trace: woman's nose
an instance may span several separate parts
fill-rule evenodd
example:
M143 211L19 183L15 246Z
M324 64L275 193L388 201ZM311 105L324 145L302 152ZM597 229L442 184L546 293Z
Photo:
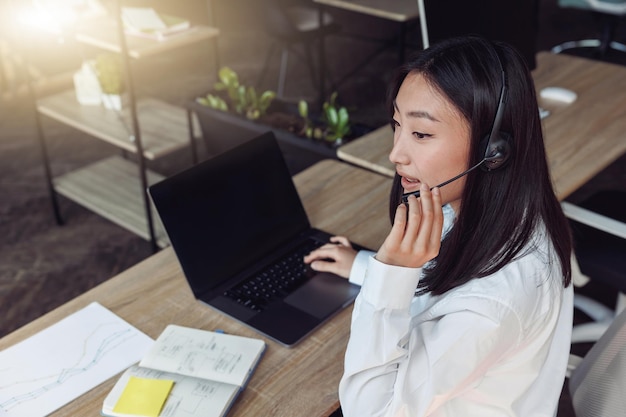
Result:
M409 163L409 159L408 155L404 146L405 141L403 139L402 130L397 126L394 132L394 143L391 151L389 155L389 159L393 164L398 165L405 165Z

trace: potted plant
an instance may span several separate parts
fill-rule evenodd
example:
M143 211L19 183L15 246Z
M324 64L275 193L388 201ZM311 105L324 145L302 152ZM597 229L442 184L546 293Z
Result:
M284 101L276 97L276 93L270 90L260 93L253 87L242 84L237 74L227 67L223 67L218 74L219 79L211 93L198 97L190 103L191 110L196 114L208 151L212 154L218 154L270 130L274 132L292 173L292 175L322 159L336 159L336 147L357 137L360 129L365 134L367 128L351 125L347 108L337 105L337 93L333 93L328 101L324 105L320 115L310 113L308 104L302 100L297 103Z
M122 70L121 59L118 55L111 53L102 53L97 56L95 62L95 69L102 92L102 102L106 109L122 110L122 94L124 91L124 86Z
M308 102L301 100L298 104L298 109L299 115L304 119L304 127L303 134L308 138L312 138L325 141L337 146L341 145L349 136L351 132L351 127L347 108L343 106L338 106L336 102L337 96L337 92L333 92L329 101L323 103L323 110L321 119L316 123L309 118Z

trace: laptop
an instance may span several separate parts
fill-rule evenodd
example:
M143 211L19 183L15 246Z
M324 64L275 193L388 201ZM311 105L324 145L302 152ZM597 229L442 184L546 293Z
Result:
M293 346L331 317L353 302L360 288L337 275L313 272L302 260L305 254L329 241L330 234L312 227L297 192L274 134L269 132L150 186L148 190L190 287L196 299L237 320L285 346ZM289 263L295 259L295 267Z

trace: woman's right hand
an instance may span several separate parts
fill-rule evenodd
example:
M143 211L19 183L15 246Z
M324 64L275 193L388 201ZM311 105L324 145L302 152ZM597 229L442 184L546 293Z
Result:
M443 212L441 202L440 190L436 187L431 191L425 183L420 186L420 199L413 196L408 197L408 207L404 204L400 204L396 210L393 227L376 255L376 259L385 264L408 267L421 267L439 254L443 224Z
M351 269L357 254L357 252L351 245L348 239L342 236L334 236L330 238L331 243L327 243L304 257L304 262L310 264L311 268L316 271L334 273L345 278L349 278Z

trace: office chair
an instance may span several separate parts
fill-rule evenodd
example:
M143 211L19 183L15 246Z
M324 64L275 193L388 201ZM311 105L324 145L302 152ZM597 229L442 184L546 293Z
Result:
M288 62L289 52L298 54L297 45L302 45L306 63L309 69L312 84L315 90L322 95L318 83L319 79L322 75L322 68L316 69L313 57L313 46L316 41L322 42L325 37L331 34L339 32L340 28L329 13L323 13L320 26L320 14L317 8L309 6L308 2L304 3L291 0L270 0L261 3L260 13L264 20L265 31L275 40L268 53L257 84L260 85L266 74L277 47L281 49L281 58L278 79L277 96L284 97L285 87L287 79Z
M572 406L577 417L623 417L626 409L626 356L626 311L622 311L612 322L600 339L596 342L583 358L571 354L568 369L568 386L572 401Z
M617 298L614 308L609 308L603 303L584 295L576 293L574 299L574 306L591 318L590 322L574 325L571 343L595 342L602 336L613 320L626 306L626 191L600 191L577 205L567 202L562 202L563 209L571 224L574 242L575 259L571 262L575 286L583 287L587 281L592 280L616 290Z
M626 0L558 0L558 5L563 8L571 8L588 11L593 13L603 20L602 36L598 39L589 39L565 42L552 48L552 53L559 53L570 49L579 48L595 48L599 57L603 57L609 49L626 52L626 45L618 42L614 40L614 33L620 19L626 15Z

